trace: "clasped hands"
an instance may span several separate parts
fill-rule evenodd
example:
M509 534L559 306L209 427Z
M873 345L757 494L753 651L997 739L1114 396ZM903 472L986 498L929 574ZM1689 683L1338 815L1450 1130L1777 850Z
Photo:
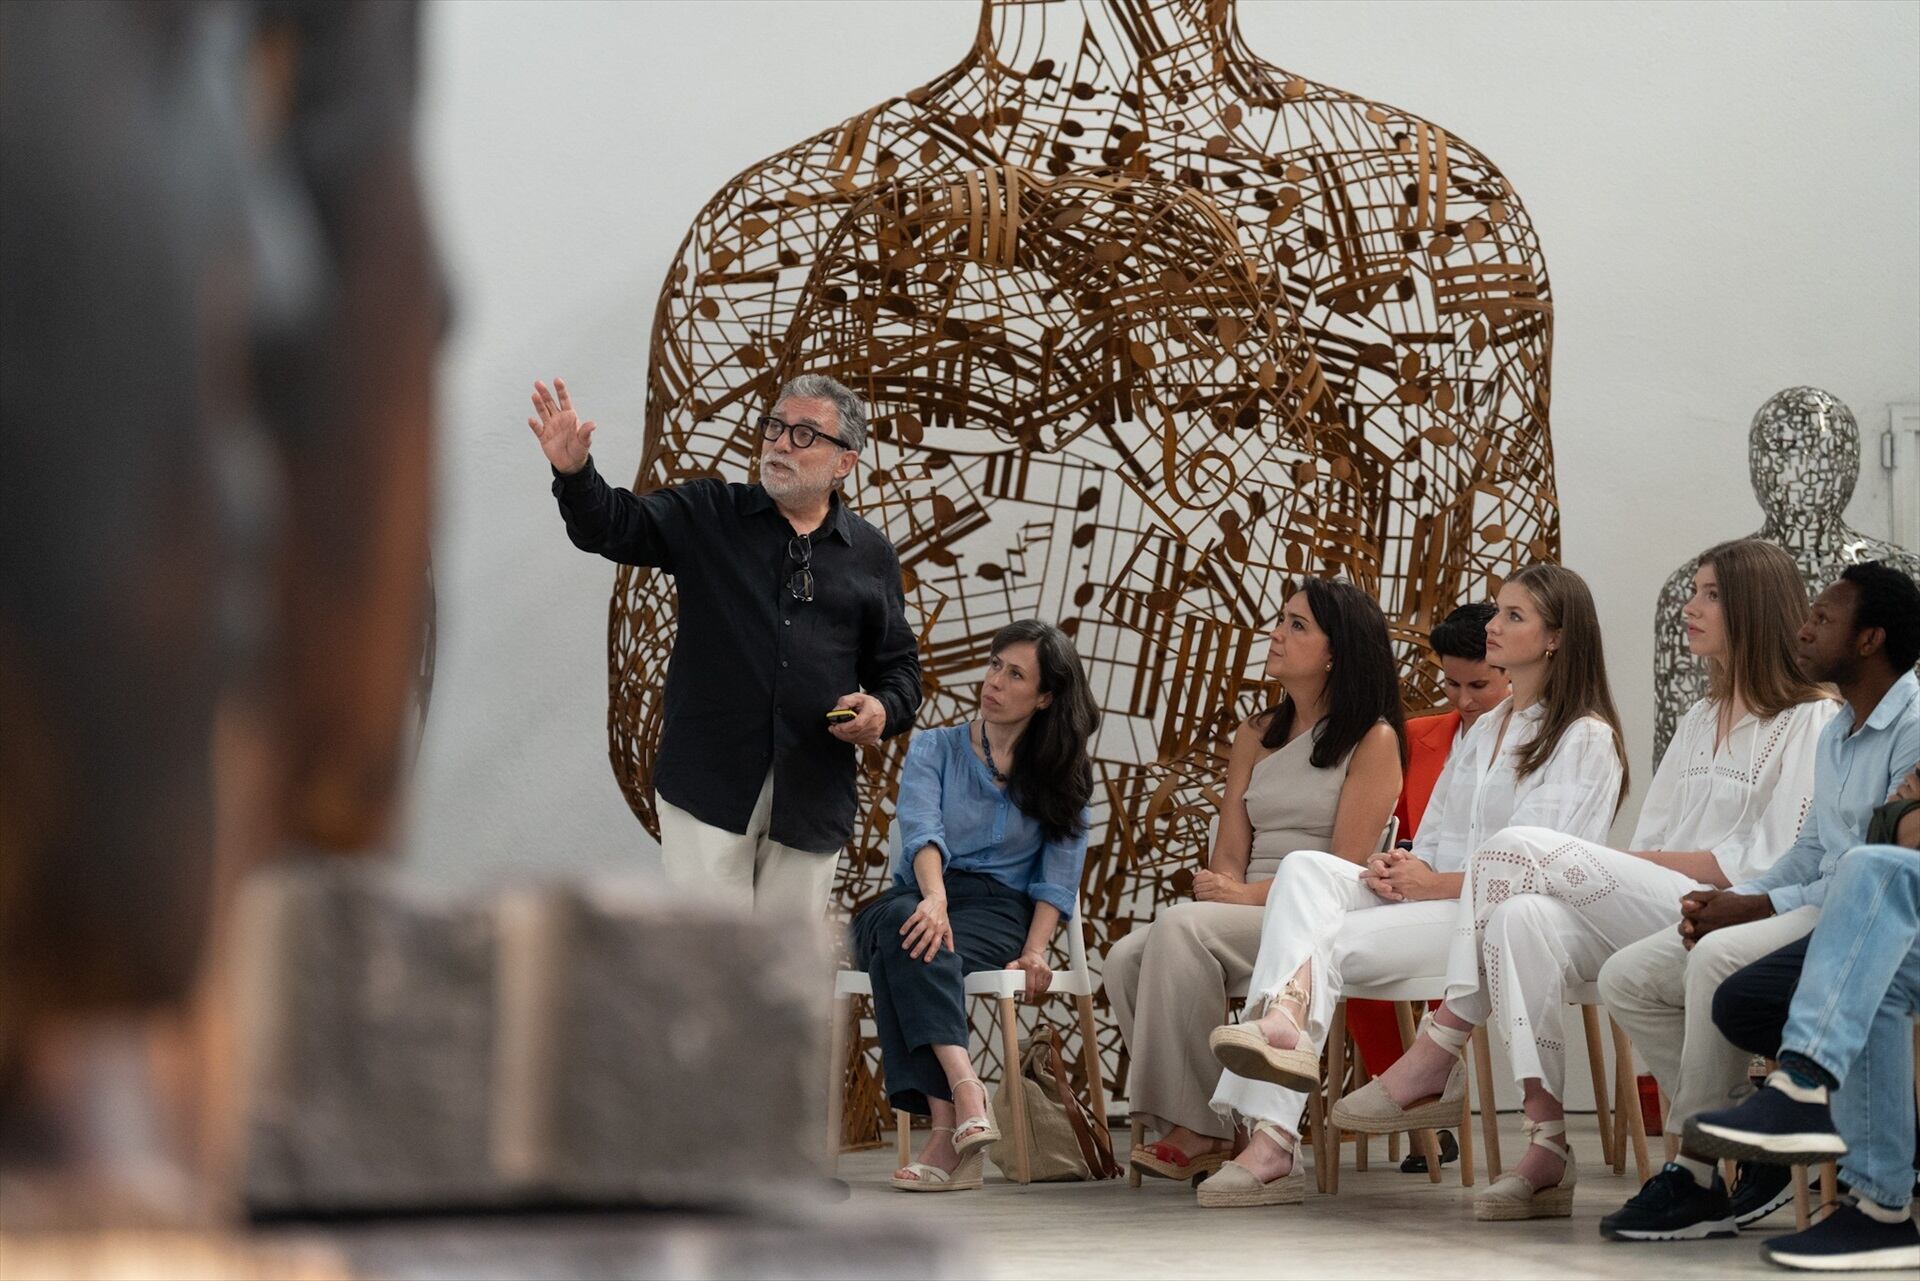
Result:
M943 949L950 952L955 950L953 933L944 896L930 897L923 895L914 912L898 931L903 937L902 948L916 959L930 964ZM1042 955L1028 950L1008 964L1005 969L1024 972L1026 983L1024 995L1028 1000L1036 999L1050 988L1053 971Z
M1395 849L1374 856L1368 860L1360 878L1363 885L1379 897L1390 902L1408 902L1453 897L1432 867L1407 850Z

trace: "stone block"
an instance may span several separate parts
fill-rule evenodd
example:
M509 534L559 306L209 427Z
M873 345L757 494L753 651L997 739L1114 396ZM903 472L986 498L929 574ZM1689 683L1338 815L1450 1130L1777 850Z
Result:
M620 1205L747 1206L817 1185L824 1169L817 1113L824 1111L826 1010L831 981L823 928L806 921L755 918L668 899L646 882L528 886L461 896L438 893L392 869L340 862L273 871L250 888L242 912L247 1143L243 1195L255 1213L298 1214Z

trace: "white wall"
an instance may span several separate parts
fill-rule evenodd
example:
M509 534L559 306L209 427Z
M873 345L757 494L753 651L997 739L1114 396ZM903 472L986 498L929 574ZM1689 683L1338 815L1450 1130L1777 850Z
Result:
M1800 382L1824 386L1852 405L1870 444L1885 424L1887 403L1920 397L1920 5L1242 3L1242 27L1262 55L1320 80L1420 112L1491 154L1522 194L1543 240L1558 309L1553 408L1567 560L1595 586L1640 784L1650 775L1652 603L1663 577L1694 550L1759 525L1745 475L1745 424L1771 392ZM423 139L436 220L457 292L458 319L441 380L439 499L440 666L416 790L411 859L446 879L531 869L655 867L656 855L617 791L605 754L605 635L613 567L567 544L524 415L529 382L561 372L602 427L595 446L607 475L630 478L639 457L644 368L654 293L696 209L732 174L766 154L927 78L959 59L978 20L973 0L782 3L441 3L429 7ZM1873 533L1886 529L1886 492L1872 448L1853 518Z

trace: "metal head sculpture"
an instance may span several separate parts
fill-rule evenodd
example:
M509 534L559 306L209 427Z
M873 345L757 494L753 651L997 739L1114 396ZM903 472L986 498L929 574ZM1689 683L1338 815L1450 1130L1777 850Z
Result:
M1766 518L1763 535L1775 541L1819 541L1822 530L1841 521L1856 484L1860 462L1860 431L1850 409L1829 393L1813 387L1795 387L1773 395L1756 413L1749 431L1749 465L1752 488Z
M1854 490L1860 467L1859 429L1850 409L1830 392L1801 385L1776 393L1756 411L1749 430L1749 470L1754 493L1766 519L1753 536L1778 544L1793 556L1806 580L1810 597L1832 582L1848 564L1883 559L1920 578L1920 556L1850 528L1843 516ZM1658 763L1685 711L1708 691L1706 668L1687 651L1680 611L1691 594L1697 559L1686 562L1664 582L1656 607L1654 668L1656 703L1654 761Z
M1171 894L1164 873L1197 851L1146 848L1217 786L1232 725L1263 699L1254 642L1299 575L1343 572L1380 595L1399 644L1412 705L1440 701L1423 640L1431 623L1559 546L1547 413L1552 317L1543 259L1515 192L1487 158L1431 122L1309 80L1252 54L1224 0L1064 0L1044 4L985 2L975 45L952 71L745 169L701 210L662 288L650 353L644 487L703 474L747 475L754 443L741 423L766 407L782 377L807 368L835 374L873 401L876 445L850 495L898 544L922 625L928 724L957 714L950 691L976 676L995 626L1034 613L1073 628L1102 702L1096 829L1086 885L1088 917L1103 942ZM610 621L611 760L631 807L653 830L652 767L675 603L663 579L623 569ZM899 745L870 755L866 802L838 893L851 908L879 885Z

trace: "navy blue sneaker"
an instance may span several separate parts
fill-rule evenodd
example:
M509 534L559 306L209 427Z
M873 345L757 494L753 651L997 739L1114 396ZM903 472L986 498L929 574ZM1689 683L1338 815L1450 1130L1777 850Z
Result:
M1600 1233L1609 1239L1635 1241L1672 1241L1735 1237L1739 1229L1732 1215L1725 1187L1716 1171L1709 1186L1703 1187L1688 1170L1674 1163L1667 1163L1619 1210L1601 1220Z
M1763 1257L1778 1266L1802 1270L1841 1271L1891 1269L1920 1270L1920 1230L1909 1215L1889 1224L1866 1214L1850 1198L1840 1202L1829 1216L1803 1232L1769 1239L1762 1246Z
M1792 1199L1792 1176L1790 1167L1779 1165L1743 1161L1738 1164L1735 1182L1729 1196L1730 1210L1737 1225L1742 1228L1756 1224L1786 1205Z
M1846 1143L1835 1130L1825 1087L1799 1087L1784 1071L1774 1071L1762 1087L1733 1108L1700 1113L1685 1123L1684 1149L1700 1155L1786 1165L1818 1163L1833 1160L1849 1151Z

